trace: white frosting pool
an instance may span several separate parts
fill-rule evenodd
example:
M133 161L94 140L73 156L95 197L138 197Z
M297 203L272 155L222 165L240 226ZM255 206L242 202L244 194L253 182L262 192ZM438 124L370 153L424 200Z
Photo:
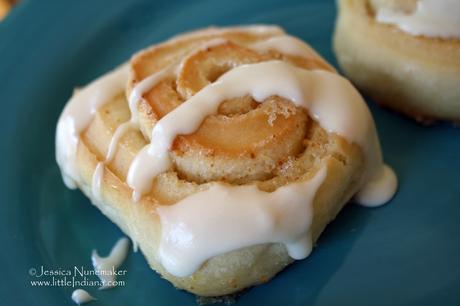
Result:
M86 290L82 289L77 289L73 291L71 297L74 302L79 305L90 302L90 301L97 300L89 294Z
M129 239L125 237L119 239L110 252L109 256L105 257L101 257L96 250L93 250L91 257L92 263L97 275L103 284L99 289L105 289L113 287L116 279L116 270L124 261L128 253L129 249Z

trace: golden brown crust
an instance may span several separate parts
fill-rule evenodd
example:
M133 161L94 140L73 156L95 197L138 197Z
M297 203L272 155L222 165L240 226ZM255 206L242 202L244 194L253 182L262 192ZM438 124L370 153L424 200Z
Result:
M91 188L92 177L98 162L103 160L107 152L109 143L117 127L129 119L130 113L125 95L121 92L118 96L107 103L97 111L94 119L82 135L82 140L78 146L77 161L81 179L79 186L98 208L138 244L151 267L176 286L202 296L216 296L228 294L267 281L292 261L283 244L267 244L248 247L211 258L197 271L189 277L179 278L168 273L159 262L156 254L161 233L161 227L156 209L157 205L171 205L191 194L209 188L209 181L223 181L234 184L255 184L262 190L270 192L286 184L308 180L322 167L327 167L327 176L317 193L313 205L314 214L311 232L315 242L325 227L358 189L364 170L364 157L359 147L334 134L329 134L310 118L305 110L297 108L287 100L271 96L264 104L258 104L244 96L238 104L222 106L221 114L202 123L211 125L209 130L213 130L213 121L238 114L245 122L245 116L254 116L257 124L268 125L276 139L266 139L266 135L247 135L248 139L265 139L261 151L248 142L255 156L249 157L251 167L261 166L251 173L240 151L236 156L232 152L232 147L224 143L216 143L217 139L209 135L191 134L187 142L182 142L182 136L177 136L171 156L176 168L154 178L152 190L137 203L131 201L131 190L125 182L129 166L136 154L149 141L140 130L133 130L124 135L118 144L114 159L105 167L101 187L102 201L95 197ZM213 139L212 148L216 152L200 159L190 152L202 149L209 137ZM237 172L227 171L230 165L237 165L240 161L242 166ZM215 173L206 165L215 162ZM237 122L232 128L245 123ZM225 154L216 154L219 149ZM222 173L227 173L226 177L222 178ZM230 177L239 173L240 177ZM180 166L181 162L188 166ZM296 124L291 125L290 120ZM191 150L190 143L194 146Z
M459 121L460 115L460 39L444 39L410 35L393 26L375 22L373 4L366 0L339 0L339 11L334 38L334 48L339 62L341 66L354 83L378 103L408 115L419 121L426 122L437 120ZM410 9L411 2L390 1L379 5L391 5L395 2L402 5L402 9Z

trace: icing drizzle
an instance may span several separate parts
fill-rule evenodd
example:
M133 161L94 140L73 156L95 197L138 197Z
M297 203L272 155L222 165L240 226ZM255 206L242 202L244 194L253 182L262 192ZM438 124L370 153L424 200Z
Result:
M80 135L86 128L92 120L97 110L108 101L117 95L123 92L128 77L129 69L129 65L123 65L114 71L99 78L75 94L68 102L64 110L59 119L56 131L56 159L61 171L64 181L68 188L75 189L80 179L76 163L76 158Z

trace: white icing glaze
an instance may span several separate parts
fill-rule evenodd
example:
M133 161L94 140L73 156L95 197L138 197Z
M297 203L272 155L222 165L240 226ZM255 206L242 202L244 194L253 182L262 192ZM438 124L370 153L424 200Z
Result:
M243 186L232 186L215 183L211 185L209 189L194 194L173 205L158 207L162 228L162 235L158 253L160 261L170 274L180 277L188 276L198 269L206 260L214 256L245 247L260 244L277 242L285 244L291 257L295 259L303 259L310 254L312 247L312 241L309 229L312 221L313 211L311 205L317 190L324 180L328 170L324 167L311 179L299 183L295 183L284 186L271 193L260 191L255 185Z
M136 124L130 121L126 122L122 123L124 124L119 125L111 139L105 161L108 162L112 161L116 152L117 146L121 138L128 131L132 129L136 128Z
M107 74L96 80L75 94L69 101L59 119L56 132L56 159L62 173L64 181L69 188L74 189L79 181L79 176L76 164L76 156L81 132L83 132L89 124L98 108L115 96L123 92L128 76L129 68L126 64L119 68L108 74Z
M119 142L121 138L127 131L136 127L136 124L130 121L127 121L120 125L115 131L110 141L108 151L104 161L98 162L92 178L92 192L94 196L96 201L102 202L102 193L101 186L104 174L106 164L110 163L113 159Z
M265 51L272 50L277 51L283 54L302 57L307 58L321 58L321 56L312 48L301 40L295 37L287 35L282 35L280 36L276 36L250 45L250 48L259 51ZM333 70L335 70L332 66L328 65L328 64L325 60L324 62L327 66Z
M336 133L361 146L368 160L369 177L381 163L381 155L377 136L371 114L361 97L351 84L345 79L336 74L323 71L310 71L292 66L284 62L278 61L271 61L261 63L236 67L225 74L216 82L207 86L158 121L152 130L151 143L142 149L134 159L128 173L127 182L137 195L144 194L150 190L154 176L170 169L169 149L176 135L193 133L199 126L205 117L216 112L221 102L233 98L250 95L257 101L261 102L272 95L283 97L308 110L311 116L317 120L321 126L329 132Z
M104 162L98 162L96 166L92 179L92 192L95 199L98 203L102 203L102 197L101 186L103 178L105 166Z
M220 33L237 29L244 29L258 33L270 33L278 35L270 38L250 45L251 49L264 52L270 50L274 50L285 54L309 58L322 58L319 54L309 46L297 38L287 35L281 35L285 33L279 27L273 26L253 26L249 27L234 27L224 30L212 29L207 30L213 33ZM173 63L167 67L145 78L134 87L129 97L129 104L131 115L131 122L137 125L138 119L138 112L137 107L144 94L154 87L157 83L167 77L175 74L182 69L182 65L188 57L185 57L179 64ZM199 45L192 53L225 43L229 40L221 38L216 38ZM331 65L329 68L334 69Z
M138 247L138 242L136 240L132 239L133 248L133 252L137 253L138 251L139 245Z
M128 253L130 243L128 238L124 237L119 239L110 252L109 256L105 257L100 257L97 251L93 250L91 257L92 263L97 275L104 284L99 288L102 289L110 288L113 286L113 282L116 278L114 271L122 264L126 257Z
M385 165L379 169L379 170L370 181L366 182L364 186L355 196L354 200L358 202L361 206L374 207L380 206L391 200L395 193L398 185L396 175L392 169L389 166Z
M131 114L131 120L132 124L138 124L138 111L137 107L143 96L146 93L150 90L157 84L164 79L170 76L177 75L178 71L180 71L184 62L183 59L180 63L174 62L168 66L153 74L145 78L141 81L133 88L129 97L128 102ZM228 40L220 38L216 38L206 42L198 46L193 52L196 52L200 50L204 50L211 47L227 42Z
M392 9L386 8L381 8L377 10L376 17L377 21L384 23L393 24L397 26L402 30L412 35L422 35L430 37L455 38L460 38L460 0L418 0L415 11L409 14Z
M81 289L77 289L73 291L71 297L74 302L79 305L82 304L87 303L96 299L89 294L86 290Z
M102 202L101 186L104 173L105 165L111 162L115 155L118 144L120 140L126 132L137 127L138 127L138 112L137 107L139 102L142 98L142 95L160 81L172 73L175 66L170 66L146 78L142 81L134 88L130 95L128 103L129 105L131 115L130 120L118 126L113 135L110 141L106 157L104 161L98 162L92 178L92 193L96 201ZM133 244L134 249L137 253L137 243L135 240ZM133 197L137 194L134 192Z
M64 182L68 188L75 189L79 180L79 176L76 164L76 156L81 133L85 130L93 118L97 110L106 103L119 94L123 93L129 76L129 65L125 64L118 68L104 75L91 83L81 90L77 91L74 95L68 102L58 121L56 132L56 159L61 171ZM136 126L133 119L118 127L111 140L105 160L98 163L94 172L92 179L92 193L96 201L102 201L101 189L101 185L104 173L104 166L113 159L119 141L126 131ZM137 242L133 241L133 249L137 252Z
M143 94L147 92L152 88L160 81L174 72L176 65L171 65L158 72L151 75L147 77L140 82L133 88L128 100L130 110L131 114L131 119L130 119L133 124L138 124L138 112L137 107L139 103L142 98Z

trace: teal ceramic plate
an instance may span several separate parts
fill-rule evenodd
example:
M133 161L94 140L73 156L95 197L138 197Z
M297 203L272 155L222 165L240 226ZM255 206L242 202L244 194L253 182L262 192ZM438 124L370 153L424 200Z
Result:
M0 305L72 305L70 276L64 284L62 272L75 267L90 269L90 252L96 246L104 255L122 234L78 191L70 191L64 187L54 157L54 131L58 116L75 86L84 84L127 59L137 50L181 32L205 26L258 23L272 23L282 25L288 32L306 40L331 62L335 63L330 43L336 11L334 1L283 0L181 1L61 1L23 1L0 25L0 113L1 179L0 226L1 258ZM386 161L398 172L400 183L399 192L392 202L382 208L370 209L349 205L328 228L310 257L291 266L270 282L249 290L236 303L242 305L460 305L460 129L444 125L426 128L400 116L370 105L377 123ZM125 285L111 290L99 291L93 287L85 287L99 299L91 305L195 305L195 296L177 290L149 269L140 253L132 253L122 268L128 272L120 278ZM42 265L45 270L55 271L55 284L32 284L34 280L52 280L52 276L39 276Z

